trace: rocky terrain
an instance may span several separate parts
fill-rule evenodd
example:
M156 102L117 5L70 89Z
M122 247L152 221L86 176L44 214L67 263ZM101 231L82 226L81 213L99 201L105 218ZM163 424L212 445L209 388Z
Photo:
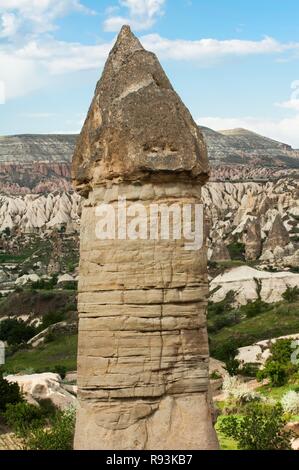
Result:
M70 189L69 181L70 177L70 162L76 140L76 135L20 135L18 136L0 137L0 193L12 194L41 193L58 190L62 191Z
M210 226L208 241L209 245L209 256L212 261L218 261L237 260L250 262L259 261L263 267L289 267L294 268L298 267L299 247L299 183L298 179L290 177L279 181L230 183L229 182L209 183L203 190L203 197Z
M7 194L43 193L54 191L67 191L71 190L70 179L70 164L77 137L76 135L21 135L15 136L0 137L0 192ZM205 127L201 127L208 147L209 160L212 168L211 181L267 181L288 176L295 176L299 174L299 150L295 150L290 146L259 135L244 129L239 129L217 132Z
M245 129L235 129L217 132L203 126L201 129L204 134L208 146L210 163L212 167L212 180L221 181L225 180L230 181L263 180L276 179L288 175L298 175L299 171L299 150L294 150L291 146L265 137Z

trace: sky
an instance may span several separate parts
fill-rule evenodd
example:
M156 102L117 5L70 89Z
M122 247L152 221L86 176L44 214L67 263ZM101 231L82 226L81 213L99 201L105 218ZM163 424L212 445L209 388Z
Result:
M299 148L299 0L43 0L0 0L0 136L24 133L76 133L80 131L105 61L122 24L129 24L146 48L155 52L175 88L198 123L216 130L243 127Z

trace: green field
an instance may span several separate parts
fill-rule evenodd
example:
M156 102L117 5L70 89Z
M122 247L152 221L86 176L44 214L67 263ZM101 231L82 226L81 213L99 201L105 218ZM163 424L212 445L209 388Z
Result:
M280 302L269 306L269 310L252 318L244 318L241 322L231 326L223 328L215 333L210 333L211 348L212 356L214 351L224 344L233 340L236 342L239 347L253 344L258 341L286 335L298 333L299 329L299 302L295 302L291 304L284 302Z
M40 372L51 371L57 365L64 366L69 371L76 370L77 344L77 335L73 335L71 336L63 336L56 339L37 348L28 350L21 350L7 358L4 368L5 372L10 373L14 373L23 372L27 370L33 370L36 372Z

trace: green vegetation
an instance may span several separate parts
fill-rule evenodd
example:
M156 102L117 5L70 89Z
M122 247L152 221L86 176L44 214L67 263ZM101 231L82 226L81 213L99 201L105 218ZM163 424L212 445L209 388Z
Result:
M42 279L39 280L31 283L31 289L34 290L52 290L57 285L58 275L54 275L49 279L48 280Z
M42 318L49 314L53 314L53 312L64 312L62 313L76 312L76 291L54 289L49 291L47 290L34 291L24 289L19 292L12 292L7 296L0 299L0 316L7 316L11 317L20 315L20 311L24 315L28 315Z
M41 325L39 327L39 331L42 331L52 325L63 321L64 319L65 321L65 313L61 311L56 311L58 312L50 312L48 313L43 317Z
M296 286L292 287L288 286L288 287L284 294L283 295L284 300L289 303L291 303L295 302L299 300L299 288Z
M225 416L220 416L217 421L215 428L219 442L221 451L222 450L238 450L238 445L236 441L232 438L231 437L227 437L221 430L221 428L222 420L226 418Z
M6 405L6 408L2 415L6 424L16 435L22 439L22 445L24 450L72 450L73 444L74 427L75 421L75 410L71 408L67 410L61 411L55 408L53 404L41 402L39 407L25 402L19 402L14 404L11 403Z
M211 355L222 360L222 347L227 343L233 343L236 348L251 345L258 341L296 333L299 331L299 301L291 303L283 301L273 304L267 304L267 307L257 301L238 309L238 313L241 320L232 325L226 326L221 329L214 329L215 320L215 316L211 315L209 308L208 319L208 325L210 341ZM261 308L259 314L255 311ZM252 318L252 308L255 312Z
M28 325L23 321L12 318L0 321L0 340L5 341L10 345L16 345L21 343L26 342L36 334L36 330L35 327Z
M299 381L295 384L289 383L283 386L279 387L274 387L274 388L269 384L262 386L258 389L258 392L262 395L270 399L276 400L280 400L287 392L292 391L299 393Z
M264 368L260 370L257 374L258 381L267 378L270 380L270 385L274 387L279 387L285 385L293 374L297 372L298 368L296 365L292 364L291 359L292 354L294 351L292 347L292 340L282 339L273 344L270 349L271 355L267 360Z
M4 377L3 379L3 374L4 373L0 372L0 412L2 412L6 410L6 406L9 404L15 404L19 402L23 401L23 399L18 384L14 383L9 383Z
M264 404L256 402L247 405L243 408L243 412L242 416L234 415L227 416L222 418L219 424L219 431L226 437L232 439L238 443L238 449L247 450L291 450L291 445L292 433L284 429L287 421L284 415L282 406L279 404L274 405Z
M34 427L28 430L25 436L25 448L28 450L72 450L75 424L75 409L70 409L65 411L57 411L54 416L50 420L50 426L47 428L40 426Z
M43 424L43 412L42 408L36 406L28 403L24 401L14 404L10 403L6 405L5 413L4 411L3 416L6 423L13 431L19 435L23 435L26 431L28 427L36 426Z
M239 260L244 261L245 259L245 244L236 241L232 243L227 246L230 256L232 260Z
M63 366L67 371L76 369L77 341L77 335L72 335L68 336L66 335L56 338L52 342L39 346L38 348L26 350L19 350L9 357L7 359L4 369L7 373L18 373L31 368L36 372L40 372L53 371L58 366Z

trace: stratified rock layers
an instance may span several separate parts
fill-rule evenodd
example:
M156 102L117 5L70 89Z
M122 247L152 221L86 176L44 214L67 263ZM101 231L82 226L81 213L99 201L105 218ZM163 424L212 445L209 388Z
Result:
M116 209L120 198L126 198L127 205L138 202L145 208L148 216L151 204L201 204L201 185L207 178L208 171L205 146L202 137L190 115L170 85L155 56L145 51L127 27L123 29L108 61L79 140L73 163L74 186L87 197L82 210L81 232L79 295L78 396L79 400L74 449L156 450L163 449L217 449L218 445L212 421L212 408L210 400L208 367L209 353L206 325L206 308L208 292L206 248L186 250L184 240L117 239L101 240L97 237L96 207L103 202ZM148 88L151 102L161 104L156 113L151 108L145 124L134 115ZM101 109L101 89L108 84L108 74L115 92ZM118 82L122 68L126 68L127 90L122 89ZM171 115L165 123L158 112L169 106ZM118 146L113 128L113 114L120 139ZM125 113L125 100L130 95L130 105ZM185 137L178 129L182 119ZM130 63L135 64L130 75Z

